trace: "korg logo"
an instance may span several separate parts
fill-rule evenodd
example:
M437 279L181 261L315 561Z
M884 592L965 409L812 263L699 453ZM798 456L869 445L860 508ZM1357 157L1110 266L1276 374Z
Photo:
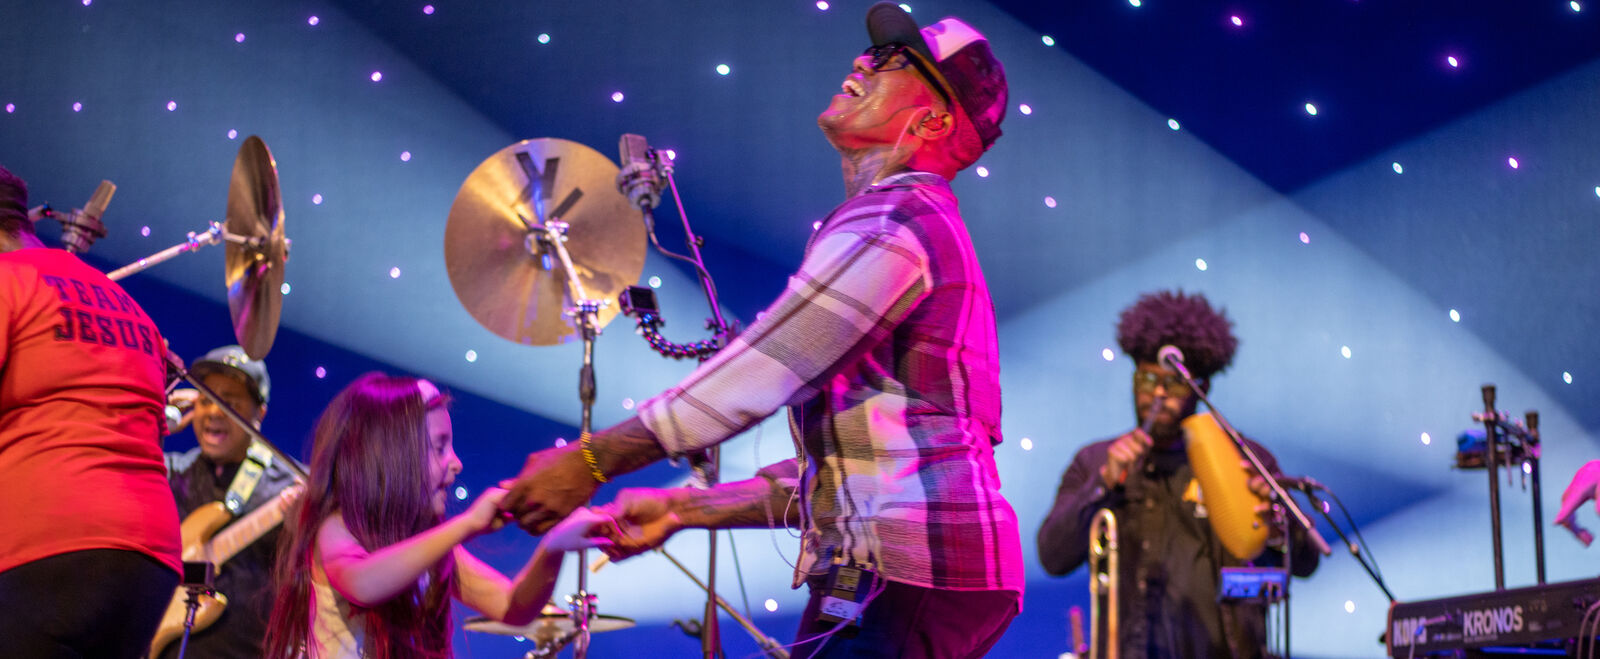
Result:
M1423 644L1428 642L1426 630L1427 619L1418 617L1395 620L1391 631L1390 638L1394 647L1409 646L1416 644Z
M1468 639L1491 637L1523 630L1523 610L1521 606L1509 607L1464 612L1463 625L1463 636Z

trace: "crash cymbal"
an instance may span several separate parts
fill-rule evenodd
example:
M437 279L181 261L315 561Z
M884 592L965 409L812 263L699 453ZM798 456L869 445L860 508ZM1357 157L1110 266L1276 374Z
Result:
M482 326L507 339L524 345L554 345L581 338L573 319L564 313L575 304L568 294L567 275L555 250L528 236L546 221L558 220L569 225L565 243L580 282L591 300L613 302L599 310L597 322L601 328L619 312L616 296L639 279L645 259L646 233L638 212L614 186L619 167L596 150L575 142L549 137L513 143L485 160L464 181L449 212L444 247L447 270L458 300Z
M555 641L564 637L575 629L575 625L568 612L552 604L546 607L539 617L526 625L516 626L492 620L484 616L474 616L464 619L463 628L468 631L510 636L520 636L544 643ZM591 617L589 628L591 634L626 629L635 626L635 621L626 617L596 614Z
M243 244L230 238L225 247L225 280L232 322L238 342L252 359L264 359L273 344L280 317L285 263L288 257L288 245L283 224L284 218L275 161L261 138L251 135L241 144L232 172L228 199L225 229L227 233L244 239Z

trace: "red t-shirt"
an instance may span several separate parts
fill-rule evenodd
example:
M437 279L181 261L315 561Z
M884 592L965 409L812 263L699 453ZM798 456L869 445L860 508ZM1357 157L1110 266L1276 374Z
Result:
M70 253L61 250L34 248L0 253L0 571L62 553L93 549L122 549L144 553L180 572L181 566L177 511L166 479L161 443L164 414L165 348L154 323L120 287Z

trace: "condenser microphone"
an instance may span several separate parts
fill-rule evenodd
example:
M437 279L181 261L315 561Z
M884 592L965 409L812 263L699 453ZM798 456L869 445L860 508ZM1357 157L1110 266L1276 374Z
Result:
M1180 374L1187 380L1194 380L1184 365L1184 356L1181 350L1177 347L1173 345L1166 345L1159 349L1157 363L1166 367Z
M621 168L616 179L619 191L623 192L633 206L642 210L654 209L659 203L662 183L656 170L646 138L635 134L623 134L619 142L620 160Z
M103 180L99 185L83 209L64 214L53 215L63 226L61 240L65 249L72 253L82 253L87 252L95 240L107 236L107 231L100 220L117 187L109 180Z

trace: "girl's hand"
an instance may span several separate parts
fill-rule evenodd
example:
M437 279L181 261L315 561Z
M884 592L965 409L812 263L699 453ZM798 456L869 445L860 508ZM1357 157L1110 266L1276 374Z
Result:
M468 510L460 514L458 518L463 520L474 536L499 530L505 525L507 516L499 509L500 502L507 494L507 490L497 487L492 487L485 490L471 505Z
M611 546L612 542L606 535L615 532L616 526L615 520L608 516L602 515L589 508L578 508L546 533L541 542L546 551L555 552L575 551L583 549Z

